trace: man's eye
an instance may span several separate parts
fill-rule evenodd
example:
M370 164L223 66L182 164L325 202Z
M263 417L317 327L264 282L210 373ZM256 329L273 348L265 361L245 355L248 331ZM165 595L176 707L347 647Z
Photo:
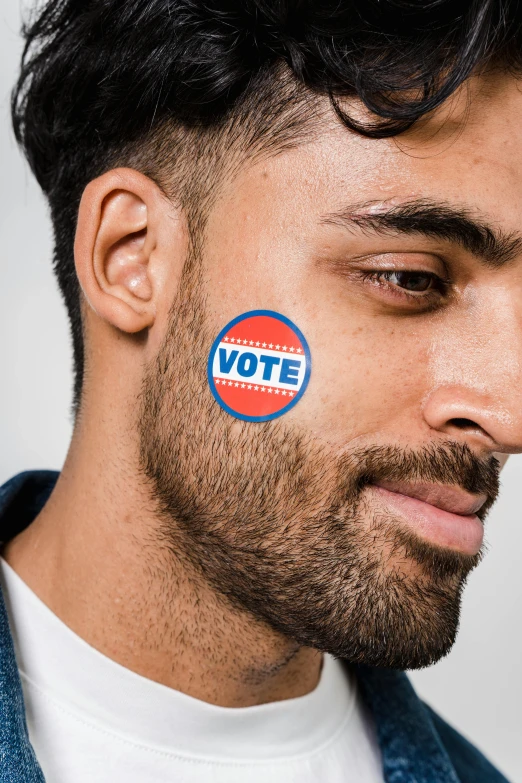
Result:
M451 291L451 281L431 272L420 270L384 270L361 270L360 274L364 282L378 291L383 299L400 306L405 306L409 308L423 309L436 307L445 302Z
M425 292L431 290L436 287L436 276L430 273L403 271L382 272L380 275L390 283L408 291L417 292Z
M434 296L439 296L446 293L449 281L445 280L433 273L420 271L396 270L383 270L379 271L371 271L363 273L364 278L374 285L383 288L387 288L391 293L394 292L398 295L408 296L419 299Z

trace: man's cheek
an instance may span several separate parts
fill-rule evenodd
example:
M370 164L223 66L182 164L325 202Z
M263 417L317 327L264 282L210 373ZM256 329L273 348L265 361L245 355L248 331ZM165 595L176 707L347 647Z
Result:
M352 341L344 340L342 344L323 345L322 349L312 347L314 358L314 370L306 397L301 408L292 413L292 418L297 419L318 437L340 445L359 436L381 436L388 439L415 433L422 425L420 412L422 400L429 386L427 355L427 349L414 341L405 341L404 336L388 336L382 340L365 340L363 335L359 334Z

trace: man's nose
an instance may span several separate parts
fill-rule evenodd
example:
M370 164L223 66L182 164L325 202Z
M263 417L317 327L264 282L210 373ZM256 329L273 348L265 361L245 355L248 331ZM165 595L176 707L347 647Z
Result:
M522 386L509 408L507 399L489 393L482 389L467 388L459 384L438 386L425 398L423 411L425 420L430 427L449 436L455 440L463 442L479 451L492 451L504 453L522 453Z
M429 367L430 385L423 401L423 412L426 423L432 428L479 451L511 454L522 452L522 310L519 294L506 285L491 285L475 297L471 306L456 316L451 326L445 324L444 330L436 335L430 352Z

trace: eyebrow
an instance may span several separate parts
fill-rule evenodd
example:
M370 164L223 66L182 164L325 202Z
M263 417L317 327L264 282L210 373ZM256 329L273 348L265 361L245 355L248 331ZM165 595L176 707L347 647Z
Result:
M499 267L509 262L522 251L522 235L515 233L505 233L501 230L474 216L468 209L456 207L447 203L417 200L395 205L388 205L384 202L369 202L350 206L341 211L323 216L321 223L340 225L349 229L359 227L365 232L388 236L400 234L417 235L438 239L457 244L473 255L478 257L488 266Z

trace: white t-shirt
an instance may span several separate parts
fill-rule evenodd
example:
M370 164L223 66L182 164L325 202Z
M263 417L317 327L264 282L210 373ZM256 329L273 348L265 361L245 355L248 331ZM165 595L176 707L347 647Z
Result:
M30 738L48 783L268 783L383 783L380 755L372 724L359 698L354 679L339 661L326 654L318 686L306 696L245 708L226 708L212 705L142 677L106 657L85 642L56 617L2 558L0 575L10 621L23 688Z

